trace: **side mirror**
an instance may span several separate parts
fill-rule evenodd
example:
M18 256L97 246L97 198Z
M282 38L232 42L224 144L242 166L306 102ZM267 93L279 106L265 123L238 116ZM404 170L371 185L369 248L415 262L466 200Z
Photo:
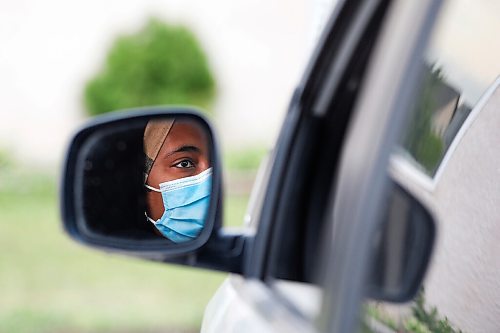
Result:
M218 213L221 183L221 171L214 136L209 124L196 110L181 108L150 108L138 110L123 111L96 118L76 134L69 147L63 177L61 196L64 227L71 237L87 245L153 259L162 260L190 253L203 246L220 224Z
M368 296L373 299L394 302L402 302L411 300L418 291L428 265L434 243L435 233L435 225L433 217L425 207L414 197L399 185L392 183L387 202L378 233L374 239L374 255L373 265L368 278Z

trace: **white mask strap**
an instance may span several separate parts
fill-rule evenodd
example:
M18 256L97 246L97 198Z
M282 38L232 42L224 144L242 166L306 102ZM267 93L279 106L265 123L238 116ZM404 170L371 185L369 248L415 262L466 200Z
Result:
M153 187L146 184L144 186L148 189L153 190L151 191L160 192L161 194L161 190Z
M157 223L155 222L157 221L155 221L151 218L148 216L146 212L144 212L145 216L149 222L151 222L153 224Z

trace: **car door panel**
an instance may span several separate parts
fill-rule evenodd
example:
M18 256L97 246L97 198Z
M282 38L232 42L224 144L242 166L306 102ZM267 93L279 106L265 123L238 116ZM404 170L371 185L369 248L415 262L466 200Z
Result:
M230 275L222 284L207 306L205 313L201 331L209 333L216 332L298 332L313 333L318 331L313 327L311 318L305 317L298 313L288 304L272 294L267 285L256 279L246 279L236 275ZM311 290L305 294L303 289L302 295L310 294Z

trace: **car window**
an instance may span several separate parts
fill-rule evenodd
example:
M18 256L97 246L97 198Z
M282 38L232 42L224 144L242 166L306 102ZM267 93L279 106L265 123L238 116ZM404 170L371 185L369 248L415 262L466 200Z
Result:
M413 301L403 305L367 301L364 306L363 330L369 332L500 332L500 247L497 238L500 233L500 22L500 0L465 1L455 0L444 3L423 59L421 82L415 93L414 111L395 154L409 164L424 181L414 183L412 187L422 196L429 198L438 223L438 232L432 261L421 291Z

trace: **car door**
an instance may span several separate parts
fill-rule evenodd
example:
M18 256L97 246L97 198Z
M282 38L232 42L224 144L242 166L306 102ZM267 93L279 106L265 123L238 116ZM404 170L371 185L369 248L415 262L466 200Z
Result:
M218 318L220 327L245 327L234 323L259 322L272 331L327 331L342 332L353 331L357 324L357 310L363 295L366 269L370 259L370 242L377 219L373 217L382 206L387 180L386 168L390 150L408 110L404 107L410 100L410 91L419 75L415 54L421 52L439 5L436 1L419 2L353 1L340 3L335 9L311 63L292 101L272 158L274 163L266 185L267 191L261 207L257 207L258 227L243 280L235 276L228 280L208 309L204 327L210 332L210 317L215 317L220 304L232 296L233 300L223 308L231 314ZM238 312L242 308L252 309L244 314Z

